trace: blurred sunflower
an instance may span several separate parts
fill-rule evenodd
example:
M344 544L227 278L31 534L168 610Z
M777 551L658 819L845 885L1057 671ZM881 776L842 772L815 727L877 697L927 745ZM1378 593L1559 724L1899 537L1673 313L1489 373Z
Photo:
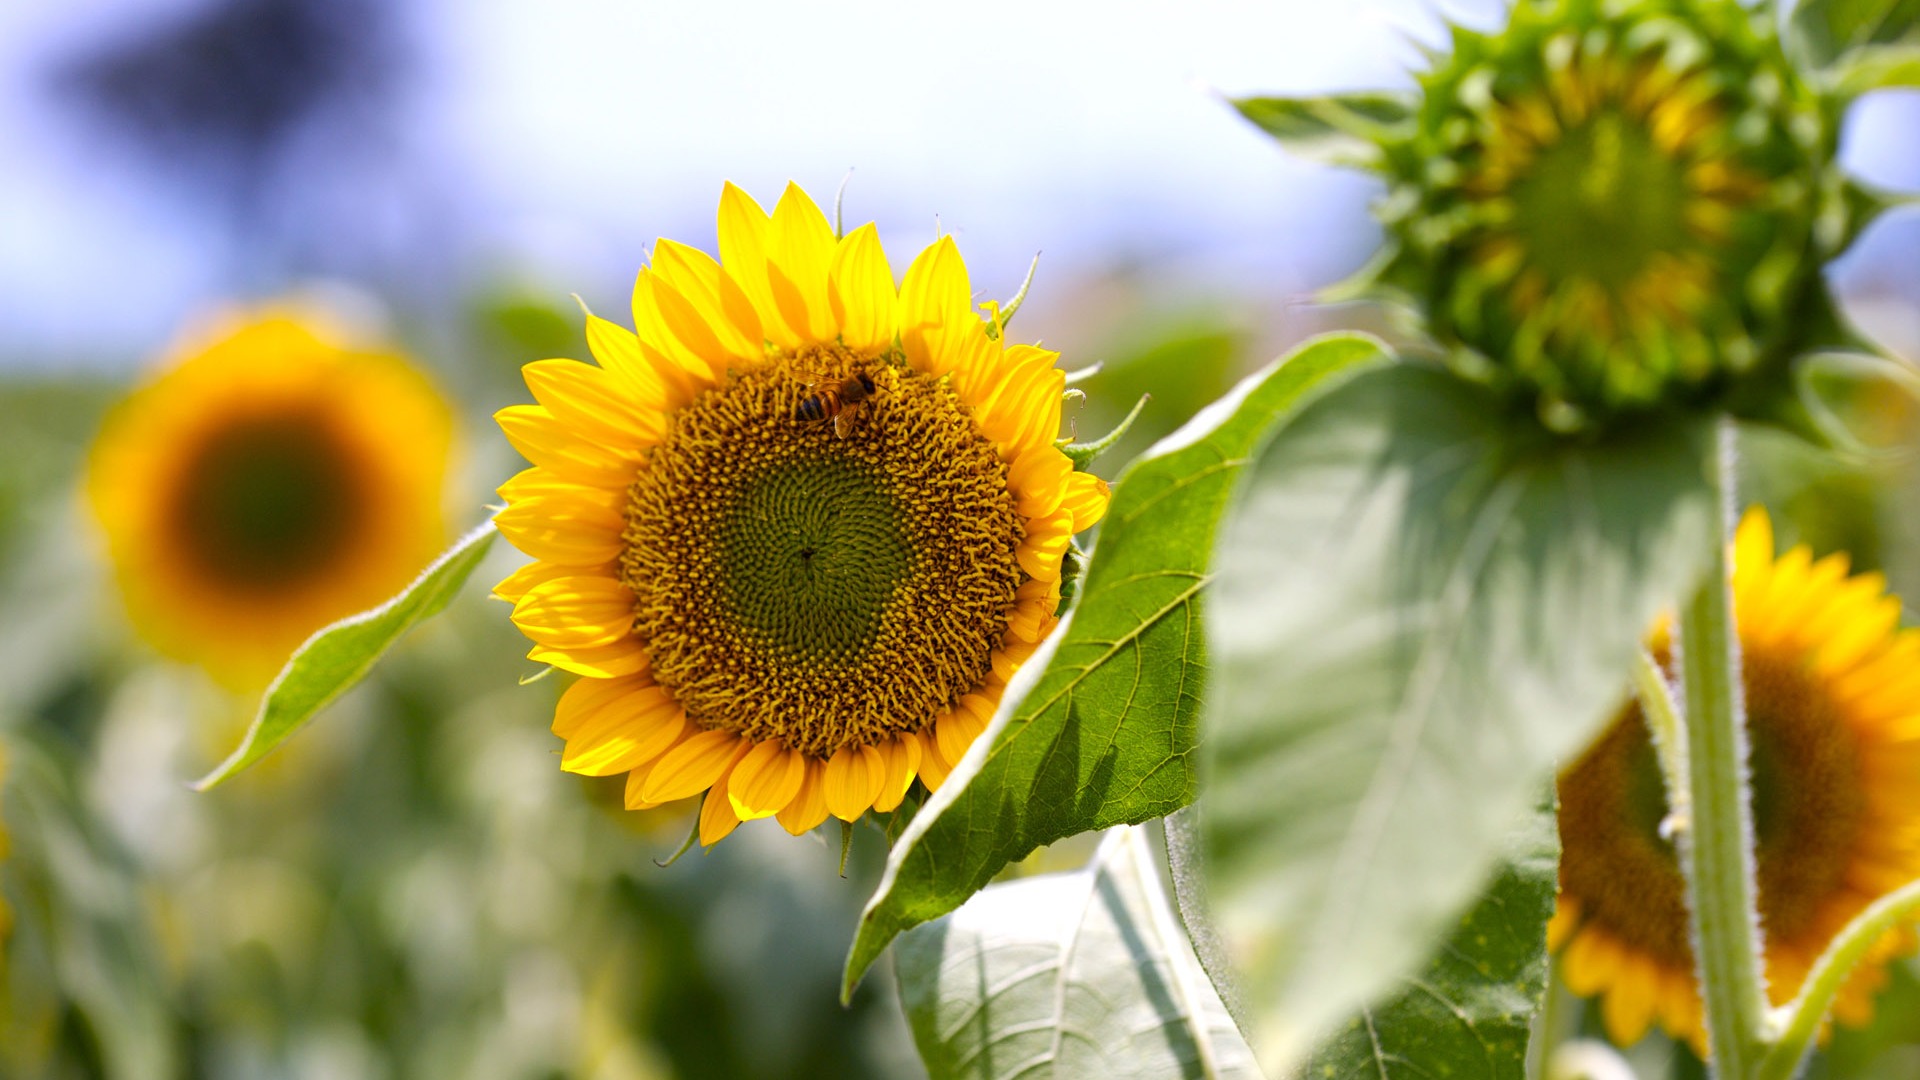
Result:
M1734 592L1750 733L1758 891L1770 997L1776 1005L1791 999L1830 939L1871 902L1920 876L1920 630L1897 628L1901 605L1878 574L1850 575L1844 554L1814 560L1804 545L1776 559L1771 524L1757 509L1742 521L1735 543ZM1609 1038L1623 1046L1638 1040L1654 1021L1704 1054L1704 1034L1688 928L1684 882L1662 825L1668 810L1661 774L1641 711L1635 703L1559 779L1562 854L1559 901L1548 932L1568 986L1581 995L1604 995L1601 1012ZM1910 929L1889 932L1841 991L1833 1016L1855 1027L1870 1019L1873 993L1886 981L1885 962L1914 944ZM1663 628L1651 643L1664 663L1670 647Z
M1051 351L1003 342L1003 317L975 314L966 269L950 237L920 253L898 291L873 224L838 238L815 203L791 184L770 216L738 187L726 186L719 211L720 261L665 239L633 288L634 333L590 315L587 339L599 366L549 359L524 368L537 402L496 414L508 439L535 465L501 487L500 532L535 561L495 588L534 645L530 658L584 676L560 698L553 731L567 741L561 767L588 775L628 774L625 805L638 810L705 792L698 837L710 846L746 820L772 816L796 836L834 816L846 821L898 807L916 777L936 789L990 719L1011 675L1053 627L1068 540L1105 513L1108 489L1056 448L1064 378Z
M427 379L396 352L351 346L315 314L283 307L240 317L180 349L162 373L111 411L92 449L87 486L129 614L138 630L165 654L201 664L224 682L241 688L263 683L306 636L331 621L377 604L401 589L446 539L441 500L454 429L451 408Z

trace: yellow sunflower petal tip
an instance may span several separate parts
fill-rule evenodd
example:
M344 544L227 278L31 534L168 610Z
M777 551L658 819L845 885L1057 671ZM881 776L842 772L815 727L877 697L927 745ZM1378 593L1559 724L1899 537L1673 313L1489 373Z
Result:
M1000 698L1005 672L1033 649L1009 628L1018 611L1034 637L1050 629L1058 592L1028 586L1058 579L1071 523L1099 519L1107 491L1076 476L1057 448L1058 381L1032 376L1032 350L1010 354L971 310L965 266L951 237L942 237L915 259L913 304L896 291L874 227L864 224L836 242L817 203L790 184L769 216L742 188L724 184L719 207L721 262L671 244L655 267L687 302L676 306L661 287L637 305L635 330L589 326L596 357L620 378L581 384L580 394L500 413L500 423L535 466L503 488L507 539L536 559L498 587L545 661L597 680L628 676L671 698L687 719L675 745L633 770L628 804L648 805L704 792L700 839L712 844L744 821L771 816L790 832L900 804L916 774L937 785L947 768L932 749L934 716L957 709L968 718L938 736L957 760ZM646 393L685 376L672 351L746 339L763 345L721 356L699 393ZM896 338L897 317L910 310L923 320L907 346ZM570 745L587 729L562 726Z

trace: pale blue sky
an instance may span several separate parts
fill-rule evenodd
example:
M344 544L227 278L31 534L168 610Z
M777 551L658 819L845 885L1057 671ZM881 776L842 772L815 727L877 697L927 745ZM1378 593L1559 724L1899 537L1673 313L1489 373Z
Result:
M1140 262L1184 291L1241 298L1296 295L1348 272L1372 245L1366 180L1288 158L1220 103L1219 92L1298 92L1401 83L1418 57L1406 37L1434 38L1432 6L1410 0L1071 4L990 0L955 9L872 0L832 5L635 3L612 0L419 0L407 22L413 79L380 162L302 212L322 222L357 222L344 271L415 299L444 296L503 272L616 307L654 235L711 245L713 208L722 179L736 180L769 205L790 176L827 201L850 166L849 219L878 221L899 270L939 223L957 235L984 293L1010 293L1034 250L1044 251L1043 281L1073 282L1120 261ZM73 120L45 90L48 65L100 38L191 7L193 0L14 0L0 13L0 350L0 364L132 364L193 310L234 290L270 290L285 274L253 266L208 216ZM1860 162L1880 180L1920 187L1920 97L1874 109ZM1906 228L1874 251L1862 279L1920 281L1920 228ZM1444 4L1447 12L1485 24L1498 2Z

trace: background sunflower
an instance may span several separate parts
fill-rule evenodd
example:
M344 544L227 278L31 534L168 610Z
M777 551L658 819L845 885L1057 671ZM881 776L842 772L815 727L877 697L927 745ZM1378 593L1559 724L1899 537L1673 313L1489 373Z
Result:
M1880 896L1920 876L1920 630L1898 628L1902 606L1877 572L1850 576L1847 555L1835 553L1816 560L1804 544L1776 557L1772 523L1756 508L1742 521L1735 546L1734 587L1750 727L1760 909L1771 997L1776 1005L1793 998L1812 964L1839 930ZM1687 922L1685 888L1675 858L1668 800L1644 718L1635 703L1560 778L1561 890L1550 933L1567 985L1577 993L1600 996L1606 1032L1620 1046L1636 1043L1652 1022L1704 1053L1704 1035ZM1847 984L1834 1008L1835 1019L1858 1028L1871 1020L1873 994L1888 983L1888 959L1913 951L1912 931L1889 932ZM1670 647L1662 629L1652 645L1664 659Z
M177 347L153 380L107 414L91 456L86 487L130 615L141 633L165 653L203 664L226 682L263 685L298 642L326 623L381 602L410 580L446 541L442 507L453 434L452 410L425 376L397 353L352 345L318 313L284 308L228 318Z

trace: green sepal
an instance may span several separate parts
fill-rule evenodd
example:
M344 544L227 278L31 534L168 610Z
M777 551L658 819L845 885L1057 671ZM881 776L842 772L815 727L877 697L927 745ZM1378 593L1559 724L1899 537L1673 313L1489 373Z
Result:
M1920 87L1920 43L1907 44L1871 45L1854 50L1845 55L1832 71L1833 89L1844 98L1852 98L1873 90Z
M695 846L699 836L699 815L695 814L689 825L689 831L680 846L664 860L657 859L653 860L657 867L664 869L672 866L683 856Z
M1837 71L1848 65L1850 56L1870 47L1900 43L1920 44L1920 0L1803 0L1793 10L1787 29L1786 44L1795 61L1807 69Z
M883 819L883 833L890 850L911 821L921 806L923 800L920 794L920 790L917 786L909 789L902 801L894 810L883 815L876 812L872 816L878 819Z
M1060 607L1063 611L1077 593L1077 583L1084 574L1087 563L1087 552L1079 547L1077 541L1070 540L1068 550L1063 554L1061 570Z
M1413 93L1372 90L1306 98L1254 97L1234 99L1230 102L1242 115L1293 152L1311 160L1366 169L1376 168L1384 159L1380 143L1404 137L1412 124L1419 101Z
M846 878L846 867L854 835L853 823L842 819L840 823L841 842L838 869L838 876L842 879Z
M1816 445L1859 458L1869 458L1888 453L1890 449L1861 438L1843 416L1829 403L1830 397L1821 390L1822 382L1884 383L1905 394L1914 402L1920 403L1920 370L1905 362L1869 352L1847 351L1817 353L1797 358L1793 368L1796 406L1809 431L1795 431Z
M1123 438L1152 396L1143 394L1130 411L1110 433L1095 440L1084 442L1063 442L1057 445L1072 463L1074 471L1086 471L1092 462Z

